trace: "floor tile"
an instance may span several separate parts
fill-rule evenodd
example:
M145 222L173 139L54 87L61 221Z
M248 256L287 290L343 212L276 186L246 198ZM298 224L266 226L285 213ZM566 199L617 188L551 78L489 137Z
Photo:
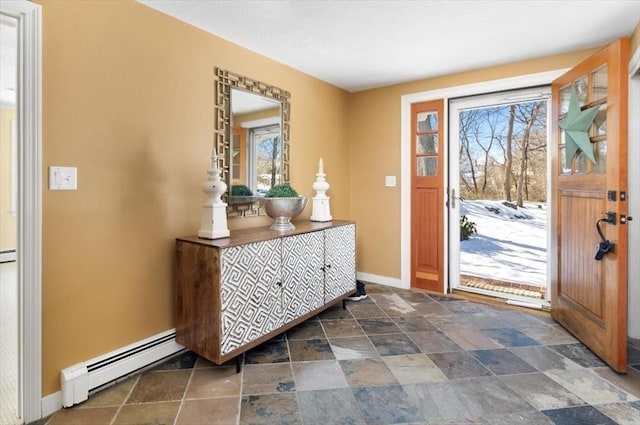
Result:
M318 320L309 320L302 323L287 331L286 334L288 340L299 340L312 339L325 338L325 336L323 328Z
M626 374L620 374L607 367L600 367L598 368L591 368L592 371L618 387L630 393L640 399L640 372L637 372L630 368Z
M540 345L536 346L516 347L509 348L509 350L542 372L552 370L567 370L580 369L581 366L569 359L561 355L545 346Z
M121 408L116 417L112 425L136 425L143 424L166 425L173 425L177 415L180 406L180 402L166 402L162 403L151 403L132 405L126 405Z
M397 292L397 295L405 301L411 304L428 302L431 303L435 301L424 293L413 291L403 291L401 292Z
M380 359L359 359L355 360L344 360L339 362L350 387L388 385L398 384L398 381L386 365L384 361Z
M429 294L430 298L431 298L436 301L441 302L453 302L460 301L460 299L458 298L442 295Z
M342 370L337 361L316 361L314 362L302 362L292 363L295 384L297 391L308 391L338 388L348 388L348 383Z
M289 346L291 361L295 362L306 361L336 359L330 345L326 339L311 339L309 340L297 340L289 341Z
M401 330L395 323L391 318L370 318L368 319L359 319L357 320L359 324L367 335L376 335L383 334L400 333Z
M322 321L322 325L324 329L325 333L328 338L337 337L343 337L364 336L365 334L360 325L356 320L352 319L343 319L339 320L330 320Z
M631 344L627 344L627 360L629 364L633 364L640 363L640 348L634 348Z
M348 308L351 314L355 318L363 318L384 317L388 317L381 308L374 304L363 304L355 305L349 304Z
M576 343L577 341L574 337L567 333L563 332L552 326L541 324L534 326L528 326L519 328L520 331L526 335L545 345L568 344Z
M397 334L373 335L369 336L369 338L381 356L409 354L419 353L420 349L412 342L406 334L402 333L395 333Z
M511 375L501 377L502 381L535 408L541 410L555 409L586 404L583 400L542 373L531 373L533 374Z
M333 338L329 338L329 343L336 359L340 360L369 358L375 358L380 357L380 355L372 344L368 337L365 336L361 337Z
M394 386L372 387L365 387L355 388L352 390L361 412L367 424L376 425L417 422L423 420L417 408L410 400L399 384Z
M515 328L503 328L501 329L485 329L480 331L483 333L505 347L514 347L525 346L540 345L537 341L527 336Z
M517 311L509 310L506 309L499 312L496 317L500 320L508 324L512 327L517 328L531 326L536 326L542 324L547 324L549 323L547 319L533 315Z
M295 386L292 369L290 363L278 363L274 364L264 364L248 365L244 366L243 370L242 395L254 395L295 391Z
M584 367L599 367L607 365L581 343L577 343L573 344L550 345L549 348L557 352L574 361Z
M464 350L490 349L495 348L501 348L501 345L500 345L490 338L476 329L469 329L458 326L447 329L444 333L446 336Z
M463 315L466 320L470 325L470 329L497 329L509 327L509 324L492 315L488 314L484 312L478 313L465 314Z
M506 375L536 372L536 369L514 354L506 349L492 349L490 350L482 350L470 351L470 353L488 369L496 375Z
M325 425L329 424L342 425L364 425L366 423L359 410L354 396L350 389L339 389L299 392L298 397L299 407L304 425Z
M85 425L89 424L96 425L109 425L116 414L118 407L96 407L98 408L80 409L63 409L55 413L47 425Z
M179 412L175 425L208 425L212 424L229 425L237 425L240 414L240 397L227 397L225 398L204 399L196 400L188 400L184 401Z
M467 313L478 313L482 312L481 308L474 303L470 303L466 301L454 301L447 303L446 307L452 312L456 314Z
M543 411L543 413L552 420L554 424L559 425L595 424L602 425L616 425L616 422L615 422L592 406L581 406L577 407L574 407L559 409Z
M152 369L153 371L162 370L189 369L193 368L198 357L198 355L191 351L187 351L177 355L162 363L156 366Z
M434 419L465 419L481 417L489 415L514 413L524 411L534 410L527 402L511 389L497 377L483 377L479 378L463 379L454 381L426 384L409 385L404 387L413 403L419 407L421 413L428 421Z
M436 365L424 354L414 354L395 356L387 356L382 358L391 372L401 385L435 382L440 382L449 380Z
M597 410L602 412L617 423L621 425L635 425L640 424L640 411L635 408L630 404L616 403L617 404L596 405Z
M295 394L268 394L264 395L254 395L242 397L240 416L240 423L244 424L267 425L279 424L280 425L297 425L302 423Z
M401 316L392 318L396 325L404 332L418 332L433 331L437 331L437 329L429 320L422 316L412 315L407 316Z
M244 353L244 364L251 364L272 363L289 362L289 352L287 342L284 340L270 340Z
M459 352L437 353L429 354L428 356L444 374L446 376L450 379L455 379L475 377L486 376L490 376L491 372L472 356L466 352L461 351Z
M192 370L177 370L175 371L169 371L147 372L142 374L139 378L126 403L128 404L182 400Z
M339 303L320 313L319 312L318 318L321 320L347 319L352 319L353 317L348 309L342 309L342 303Z
M440 331L433 331L429 332L412 332L407 334L419 349L424 353L450 352L453 351L460 351L463 349L453 341L444 333Z
M443 305L439 303L435 302L429 303L417 303L412 306L416 312L416 313L424 316L430 319L433 318L439 318L445 316L450 316L455 315Z
M558 371L553 371L545 372L550 378L569 390L588 403L594 405L636 401L638 398L622 390L605 380L588 369L578 369L580 370Z
M92 408L96 407L119 406L126 400L137 381L140 376L136 376L132 378L105 389L89 397L89 399L76 407L78 408Z
M524 412L519 412L507 414L489 415L478 419L482 425L552 425L552 421L539 411L526 411Z
M242 374L236 373L235 367L226 367L221 367L194 369L193 374L184 395L185 399L196 399L218 397L240 396L242 380Z

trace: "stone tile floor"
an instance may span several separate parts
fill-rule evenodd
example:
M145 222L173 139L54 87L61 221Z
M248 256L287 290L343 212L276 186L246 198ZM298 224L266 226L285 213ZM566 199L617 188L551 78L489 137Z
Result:
M629 344L629 372L626 376L615 373L545 314L523 312L469 301L370 284L366 286L370 298L357 302L348 302L346 311L339 304L245 354L241 374L236 374L234 361L218 367L188 350L155 367L95 394L86 403L58 412L38 423L47 425L68 424L189 424L352 424L640 424L640 346Z

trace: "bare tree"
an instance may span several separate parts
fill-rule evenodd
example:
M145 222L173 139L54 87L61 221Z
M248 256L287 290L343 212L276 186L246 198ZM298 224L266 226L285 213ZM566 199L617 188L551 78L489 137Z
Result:
M505 164L505 171L504 188L505 198L507 201L511 201L511 185L512 163L512 149L513 135L515 116L515 109L516 105L511 104L509 111L509 117L506 141Z

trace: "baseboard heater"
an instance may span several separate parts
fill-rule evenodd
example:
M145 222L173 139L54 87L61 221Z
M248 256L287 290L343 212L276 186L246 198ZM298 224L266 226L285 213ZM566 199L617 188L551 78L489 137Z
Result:
M62 403L63 407L69 407L87 400L90 392L107 384L141 369L180 351L186 348L175 342L175 328L90 360L69 367L61 371L61 381Z

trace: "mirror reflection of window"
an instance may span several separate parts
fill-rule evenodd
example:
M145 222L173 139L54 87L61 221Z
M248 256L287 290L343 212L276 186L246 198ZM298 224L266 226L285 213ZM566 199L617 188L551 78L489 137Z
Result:
M256 173L255 179L256 183L256 193L259 195L266 193L270 188L283 181L281 165L282 154L280 132L280 125L273 125L262 127L254 128L250 130L253 156Z

